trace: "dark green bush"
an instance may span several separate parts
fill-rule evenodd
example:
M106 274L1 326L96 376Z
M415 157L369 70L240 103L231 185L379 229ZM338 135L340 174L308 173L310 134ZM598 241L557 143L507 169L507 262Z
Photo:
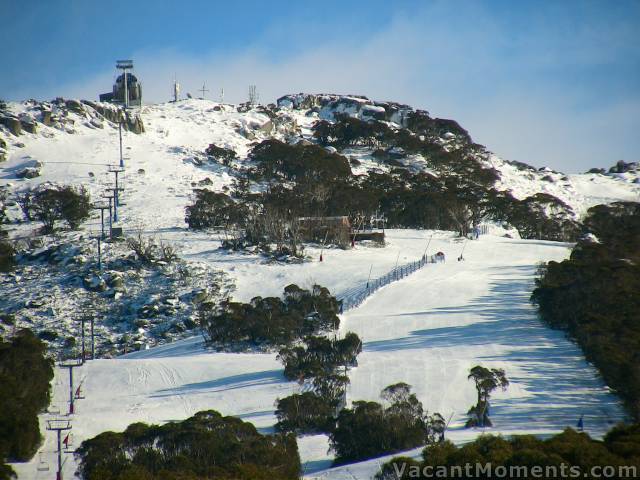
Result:
M313 433L328 432L332 429L334 421L333 416L335 412L335 407L328 401L324 398L312 392L305 392L301 394L295 394L277 401L276 417L278 421L275 427L277 431L284 432L291 432L295 434L306 434Z
M386 387L382 393L382 397L389 402L389 406L385 407L379 403L362 401L354 402L352 408L342 410L338 416L335 429L330 433L331 448L336 452L335 465L372 458L382 455L413 448L438 441L444 431L445 425L442 416L436 413L430 416L424 413L422 404L410 390L411 386L402 383Z
M494 473L497 467L506 467L508 473L512 468L513 474L506 478L566 478L590 475L592 467L600 467L599 473L604 473L602 466L626 467L608 478L633 478L640 474L640 424L627 426L618 426L611 430L602 441L593 440L585 433L579 433L570 429L545 440L530 436L514 436L507 439L491 435L482 435L474 441L458 447L448 441L429 445L423 450L421 462L403 457L395 458L382 466L381 471L375 476L376 480L399 480L444 477L444 472L465 472L466 465L470 465L472 474L475 475L475 464L484 466L491 464ZM530 476L516 473L522 468L526 468ZM534 468L541 469L539 473L535 473ZM455 478L465 478L461 474ZM485 475L481 478L492 478Z
M82 222L89 218L91 208L90 197L85 187L62 186L42 188L31 192L24 193L19 200L20 205L27 220L37 220L43 223L43 230L48 233L54 231L55 221L65 221L70 229L77 229Z
M1 239L0 240L0 272L7 272L12 270L15 265L15 251L13 245L10 243Z
M80 466L78 472L84 480L161 479L188 479L279 480L298 479L301 471L296 439L291 435L260 435L253 425L234 417L224 417L216 411L203 411L184 421L168 423L161 426L133 423L122 433L106 432L82 443L76 453Z
M205 151L206 154L215 158L220 161L225 165L229 165L229 164L238 157L235 151L231 149L216 146L215 144L210 144Z
M274 346L286 344L311 334L338 328L339 320L337 314L339 309L337 301L326 288L316 285L309 291L302 289L295 285L285 287L284 298L269 297L265 298L257 297L253 298L250 303L225 302L219 307L204 305L199 312L200 324L211 342L227 345L245 343L256 345Z
M53 377L53 362L45 357L46 347L30 330L20 330L10 341L0 342L0 458L16 461L27 461L33 456L41 442L41 437L37 415L50 403L50 382Z

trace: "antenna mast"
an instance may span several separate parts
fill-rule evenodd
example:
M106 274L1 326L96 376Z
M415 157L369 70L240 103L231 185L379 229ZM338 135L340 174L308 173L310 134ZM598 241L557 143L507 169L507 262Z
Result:
M206 83L203 83L203 87L199 90L198 91L202 92L202 98L204 101L205 97L205 92L208 92L209 90L210 89L206 89Z
M178 102L180 90L180 85L174 78L173 90L174 102Z

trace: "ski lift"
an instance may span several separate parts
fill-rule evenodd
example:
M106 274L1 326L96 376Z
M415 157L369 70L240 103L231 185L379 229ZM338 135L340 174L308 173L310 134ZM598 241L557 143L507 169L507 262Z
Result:
M73 444L73 437L72 433L69 433L65 438L63 441L64 446L65 444L64 451L66 453L74 453Z
M75 399L85 399L85 397L82 391L82 387L85 379L87 377L84 377L81 381L76 390L74 396Z
M42 452L40 452L39 457L39 461L37 467L37 471L40 472L46 472L50 470L49 464L46 462L42 460Z
M48 408L47 413L54 415L59 415L60 413L60 407L57 405L52 405Z

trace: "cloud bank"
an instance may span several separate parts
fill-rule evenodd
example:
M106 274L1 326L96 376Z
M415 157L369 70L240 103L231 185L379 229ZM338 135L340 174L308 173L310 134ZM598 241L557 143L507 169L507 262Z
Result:
M609 166L619 159L635 162L640 155L640 92L623 79L602 78L602 88L597 88L598 76L613 63L612 48L623 56L638 37L636 31L623 25L612 31L605 25L585 25L571 32L549 31L544 17L531 17L522 35L515 35L479 4L467 3L460 15L451 15L452 3L435 3L413 15L400 15L392 19L384 29L360 38L353 32L328 32L326 36L305 37L303 27L292 28L291 43L297 48L285 49L276 55L262 46L269 45L270 38L260 38L252 46L226 54L215 51L200 56L172 50L138 50L133 57L146 100L152 102L169 101L174 75L182 86L183 94L199 95L197 91L205 82L209 91L206 97L218 99L222 87L228 102L246 101L248 85L256 84L262 102L272 102L282 94L298 92L362 94L378 100L394 100L430 111L432 115L457 120L480 143L504 158L522 161L538 166L546 165L568 172L579 172L595 166ZM109 91L114 78L114 71L105 71L48 92L48 98L59 95L95 99L100 92ZM630 75L639 75L634 69L639 59L637 53L632 53Z

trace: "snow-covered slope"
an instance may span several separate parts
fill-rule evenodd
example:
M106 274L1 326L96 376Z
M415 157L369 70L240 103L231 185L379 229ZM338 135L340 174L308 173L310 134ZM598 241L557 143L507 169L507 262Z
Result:
M274 117L258 107L248 111L199 99L142 107L145 133L123 132L126 171L120 178L124 190L120 224L128 234L139 231L176 244L187 267L199 265L224 272L235 286L233 297L244 302L255 296L279 295L290 282L306 287L318 282L337 294L366 281L371 270L374 277L391 270L395 264L420 258L433 234L428 253L443 251L449 260L444 264L430 265L407 278L381 289L360 307L343 315L341 332L356 331L365 342L358 366L350 372L349 400L377 399L381 388L401 380L412 385L427 409L453 417L449 437L461 443L482 432L461 429L465 412L474 401L474 389L465 376L474 364L503 367L512 383L508 391L496 394L492 413L496 426L491 432L548 434L574 424L583 413L588 431L598 437L625 416L619 402L576 348L561 333L548 330L538 321L528 300L537 262L565 259L571 246L552 242L517 240L488 235L466 245L465 262L453 262L463 247L453 233L409 230L389 232L385 248L360 245L351 250L325 249L321 263L319 247L307 246L307 261L299 264L272 263L254 254L222 251L215 235L187 230L183 214L194 187L201 185L220 191L232 185L236 170L245 168L252 143L271 137L294 142L310 135L310 126L319 118L331 118L331 111L312 105L278 111ZM158 422L183 419L199 410L213 408L226 415L237 415L267 432L273 427L275 400L299 389L299 385L286 381L273 353L230 354L205 351L197 337L122 357L92 361L80 368L86 399L79 401L72 419L75 445L105 430L121 430L133 421ZM37 132L14 136L0 126L0 135L6 142L6 161L0 164L0 184L7 187L11 195L45 182L85 185L96 200L114 183L107 166L118 164L118 129L87 104L78 112L59 107L65 123L37 124ZM640 199L637 173L569 175L520 167L491 155L481 160L501 172L497 187L521 199L541 191L558 197L581 216L594 203ZM378 467L377 460L331 470L326 436L301 437L299 444L307 475L325 478L369 478ZM335 110L364 118L381 116L380 105L353 98ZM230 167L209 160L203 152L210 143L235 150L239 157ZM53 405L65 413L68 390L66 370L56 370ZM15 466L20 478L46 478L50 475L37 471L38 455L32 462ZM38 104L9 104L9 111L39 119ZM11 237L29 236L36 225L16 222L6 226ZM372 153L355 148L348 155L362 160L357 173L366 173ZM42 457L53 467L54 438L47 432ZM398 126L404 122L406 106L397 106L388 121ZM22 169L36 166L41 176L29 179L17 178ZM83 235L98 233L96 216L83 227ZM69 455L65 467L69 479L75 467ZM417 169L428 168L420 158L409 159ZM11 220L21 217L16 205L8 209ZM68 298L48 298L52 302L69 302ZM17 278L3 277L6 282L20 282ZM11 287L14 297L25 293Z
M569 245L486 236L467 244L464 263L454 261L462 246L449 232L391 231L389 249L356 248L355 255L342 251L329 252L324 262L309 263L304 266L243 266L238 275L250 275L266 289L276 291L292 280L303 284L310 276L339 287L365 279L372 261L381 270L395 263L398 250L411 259L420 256L433 233L430 251L443 251L449 259L445 264L431 264L406 278L381 289L357 309L343 315L341 332L356 331L365 341L358 367L351 370L348 400L379 400L379 391L389 384L401 381L411 384L426 408L452 418L448 437L457 442L467 441L483 431L462 429L466 411L474 402L475 390L466 377L473 365L504 368L512 384L506 392L496 393L491 409L495 427L484 431L507 434L522 433L548 434L573 425L583 413L587 432L598 437L625 416L619 401L604 385L592 366L587 364L577 347L564 338L562 333L549 330L538 321L528 300L537 263L544 260L560 260L568 255ZM264 431L270 431L274 421L274 401L299 390L298 384L286 381L274 354L233 354L204 351L199 337L109 360L93 360L80 369L85 399L78 401L72 419L75 445L105 430L122 430L133 421L160 422L183 419L200 410L211 408L249 420ZM331 460L325 436L302 437L298 443L307 474L310 478L369 478L378 469L378 461L328 470ZM67 408L68 383L66 369L56 371L53 406L64 413ZM32 463L17 466L21 478L37 478L37 456ZM50 463L54 462L53 436L47 434L42 456ZM242 291L250 292L258 288L252 282L239 282ZM65 469L70 475L74 468L70 455Z

